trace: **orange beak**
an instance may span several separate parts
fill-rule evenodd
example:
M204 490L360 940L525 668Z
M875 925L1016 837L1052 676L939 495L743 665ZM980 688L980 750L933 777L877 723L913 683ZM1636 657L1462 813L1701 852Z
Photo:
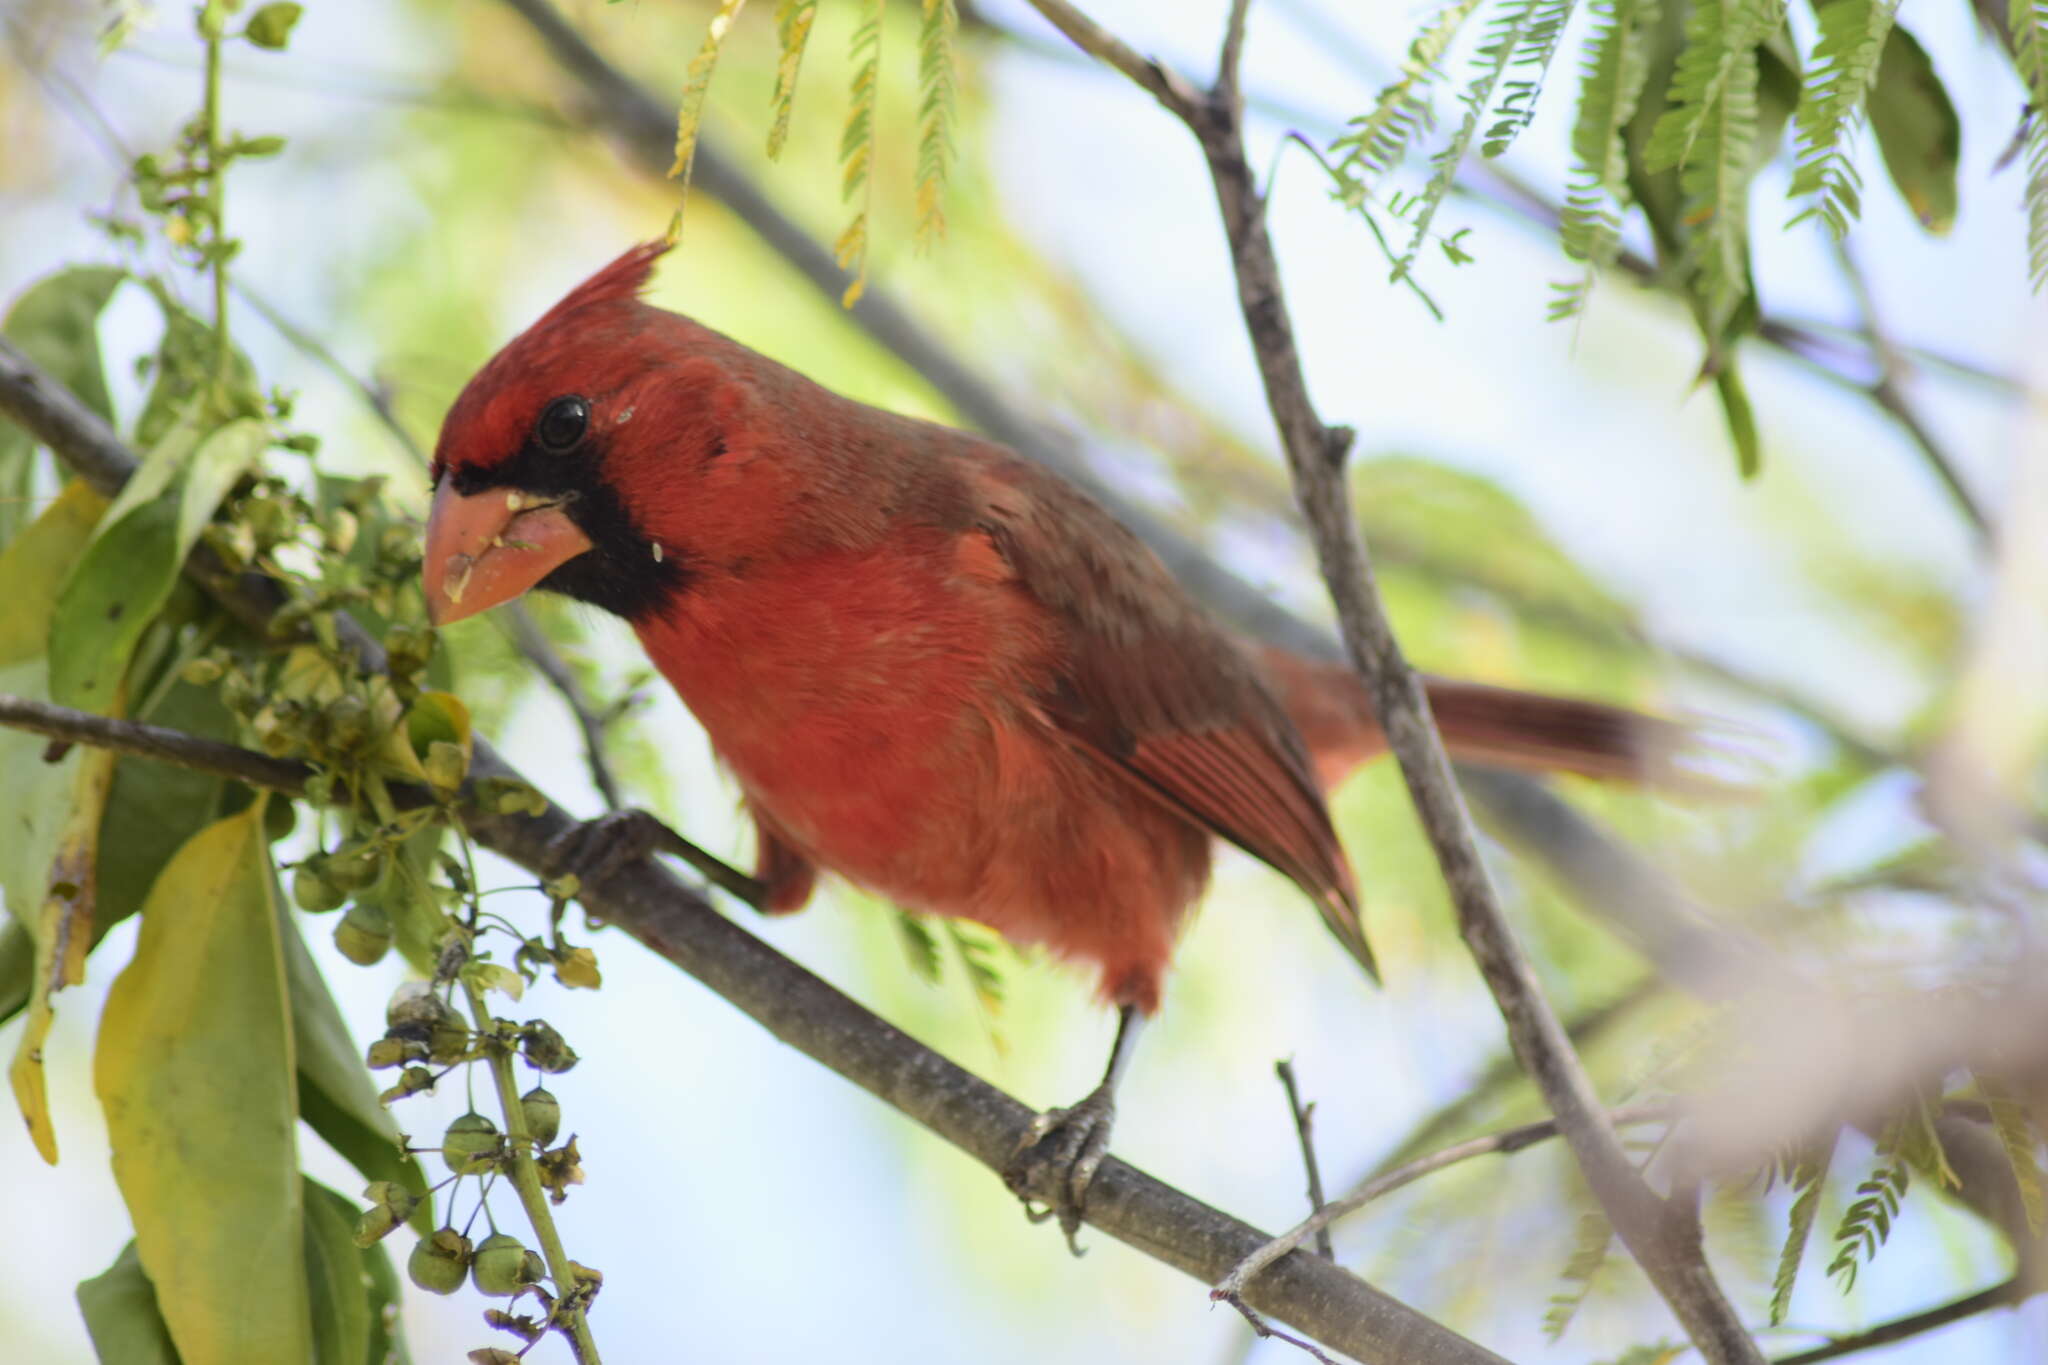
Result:
M446 625L521 596L563 563L591 549L591 542L557 503L509 489L491 489L469 496L458 495L447 478L436 489L426 531L422 575L429 617L436 626Z

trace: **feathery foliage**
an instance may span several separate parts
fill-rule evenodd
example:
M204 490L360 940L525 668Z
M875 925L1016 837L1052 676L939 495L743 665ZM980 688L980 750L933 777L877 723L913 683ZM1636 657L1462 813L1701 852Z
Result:
M859 204L853 216L835 241L834 252L840 266L854 274L841 300L850 309L864 290L866 281L869 211L872 199L871 179L876 131L876 112L883 19L887 0L868 0L849 44L855 71L851 83L849 113L841 139L842 199Z
M1560 1340L1589 1294L1606 1263L1613 1241L1613 1228L1602 1211L1594 1209L1580 1212L1571 1253L1562 1272L1563 1286L1550 1297L1543 1319L1543 1330L1547 1340L1554 1343Z
M1532 120L1545 78L1577 0L1536 0L1527 26L1511 59L1511 66L1530 72L1526 76L1505 81L1495 123L1489 130L1481 151L1486 157L1502 156L1515 138Z
M671 179L680 177L686 194L700 128L702 110L724 38L745 0L724 0L708 26L704 40L687 68L685 87L679 106L674 161L667 174Z
M1350 121L1349 130L1331 143L1331 172L1338 182L1338 198L1349 207L1361 208L1371 178L1386 175L1401 164L1416 136L1434 122L1427 89L1442 78L1441 61L1462 26L1483 0L1450 0L1410 44L1398 78L1380 92L1371 111Z
M919 125L916 170L916 242L927 249L945 234L942 197L955 149L952 133L956 101L956 81L954 47L959 22L955 0L923 0L919 53Z
M1989 1110L1994 1129L2010 1165L2025 1214L2029 1231L2038 1237L2048 1226L2048 1189L2036 1156L2037 1140L2026 1108L2002 1081L1980 1073L1976 1077L1977 1085Z
M1546 13L1555 9L1554 0L1510 0L1492 20L1486 38L1474 55L1474 76L1458 97L1466 112L1448 144L1431 158L1432 173L1422 192L1405 211L1411 225L1411 238L1394 268L1394 279L1406 278L1422 245L1428 237L1437 212L1453 186L1458 171L1512 65L1525 50Z
M1692 9L1669 92L1669 106L1658 121L1645 152L1645 167L1652 172L1676 169L1687 201L1686 220L1695 227L1688 264L1697 272L1696 293L1704 309L1703 329L1711 338L1722 334L1748 294L1747 259L1748 192L1756 153L1758 69L1756 47L1783 23L1784 0L1701 0Z
M1788 1215L1787 1234L1781 1250L1773 1282L1768 1321L1774 1326L1782 1323L1789 1308L1797 1278L1817 1215L1826 1176L1835 1150L1835 1140L1833 1136L1795 1155L1784 1172L1787 1184L1796 1193Z
M803 57L816 16L817 0L779 0L775 17L778 32L779 48L774 89L771 99L772 119L765 152L771 160L778 159L786 141L793 108L794 95Z
M1623 132L1634 116L1649 70L1647 29L1655 21L1657 0L1592 0L1593 30L1588 39L1582 67L1579 108L1572 138L1574 165L1560 221L1560 243L1568 256L1586 266L1580 280L1559 285L1549 313L1553 321L1579 312L1596 275L1613 264L1620 251L1622 218L1632 202Z
M1836 1253L1828 1268L1829 1275L1838 1278L1845 1293L1852 1290L1860 1266L1872 1260L1888 1238L1911 1182L1911 1165L1905 1151L1912 1118L1902 1117L1889 1121L1879 1138L1871 1174L1857 1186L1854 1198L1834 1232Z
M2048 4L2040 0L2010 0L2008 22L2015 66L2025 86L2030 108L2025 134L2026 196L2029 225L2028 250L2030 283L2038 290L2048 281Z
M1807 69L1795 120L1800 153L1789 191L1793 199L1808 201L1792 221L1792 225L1817 216L1839 241L1860 212L1860 177L1850 158L1854 134L1876 79L1899 0L1831 0L1816 7L1819 35Z

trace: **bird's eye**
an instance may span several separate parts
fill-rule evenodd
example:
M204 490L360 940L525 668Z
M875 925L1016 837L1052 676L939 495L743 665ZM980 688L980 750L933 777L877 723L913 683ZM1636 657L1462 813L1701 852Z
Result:
M535 425L535 438L543 450L560 455L571 450L584 438L589 420L589 403L581 396L565 396L552 400Z

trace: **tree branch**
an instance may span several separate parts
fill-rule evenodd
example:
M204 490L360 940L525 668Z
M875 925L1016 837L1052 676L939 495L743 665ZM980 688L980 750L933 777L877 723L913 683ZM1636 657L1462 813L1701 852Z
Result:
M1314 1105L1301 1102L1291 1060L1283 1059L1276 1063L1276 1074L1283 1087L1303 1158L1307 1184L1307 1193L1311 1215L1319 1213L1327 1203L1320 1170L1314 1149L1312 1121ZM1327 1260L1334 1260L1334 1251L1325 1226L1316 1230L1317 1253Z
M778 1038L866 1089L998 1173L1009 1163L1037 1113L916 1041L714 911L701 893L652 860L641 860L582 890L579 898L594 921L615 924L760 1023ZM1442 1365L1502 1365L1498 1357L1335 1266L1314 1257L1294 1254L1278 1263L1247 1295L1257 1307L1354 1356ZM1101 1231L1208 1284L1270 1238L1257 1230L1113 1158L1105 1161L1091 1187L1087 1221ZM102 420L0 337L0 412L14 419L103 492L116 493L138 462ZM472 812L465 823L480 843L537 875L546 875L552 848L579 823L553 803L539 816ZM230 609L260 623L283 600L280 586L265 579L225 578L200 566L193 576L226 596ZM480 737L474 742L472 777L526 780ZM343 614L336 625L369 667L383 668L382 650Z
M1479 855L1477 841L1418 678L1402 656L1378 593L1369 556L1349 506L1342 468L1354 433L1324 425L1309 398L1260 198L1244 150L1240 111L1233 100L1205 97L1191 107L1160 95L1196 136L1210 169L1231 250L1241 306L1273 415L1352 663L1363 678L1452 896L1461 933L1502 1013L1515 1054L1540 1090L1610 1221L1708 1361L1716 1365L1761 1365L1761 1356L1707 1266L1697 1237L1642 1180L1630 1162L1506 918ZM1127 64L1128 48L1062 0L1032 0L1035 7L1083 49L1102 56L1158 96L1160 92ZM1235 90L1235 73L1219 75L1219 89ZM1186 84L1161 75L1167 91ZM1164 72L1156 60L1141 69Z
M1863 1332L1831 1339L1826 1345L1775 1359L1771 1365L1812 1365L1899 1341L1937 1329L1990 1309L2016 1304L2024 1297L2025 1285L2019 1276L2003 1283L1922 1312L1881 1324Z

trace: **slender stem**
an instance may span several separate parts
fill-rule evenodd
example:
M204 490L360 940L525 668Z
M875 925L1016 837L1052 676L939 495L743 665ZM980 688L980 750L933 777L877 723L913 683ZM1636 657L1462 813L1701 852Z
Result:
M1987 1310L2019 1303L2028 1291L2024 1278L2016 1277L2002 1283L1924 1311L1880 1324L1863 1332L1835 1338L1824 1345L1776 1359L1771 1365L1811 1365L1892 1343L1940 1328Z
M1318 1162L1315 1154L1312 1132L1313 1104L1304 1105L1301 1100L1290 1059L1282 1059L1276 1063L1276 1073L1284 1089L1296 1131L1305 1167L1311 1216L1320 1213L1327 1201ZM1317 1251L1325 1260L1334 1260L1334 1251L1326 1225L1316 1230Z
M556 1311L579 1365L600 1365L600 1357L582 1301L582 1289L560 1237L532 1153L533 1139L526 1126L510 1052L493 1038L493 1018L481 990L465 978L461 982L479 1036L485 1039L485 1052L503 1112L508 1143L511 1180L541 1248L556 1289Z
M224 173L220 114L222 29L225 19L211 3L202 13L201 28L206 44L204 111L207 163L207 196L214 305L216 378L226 378L231 354L228 317L228 281L226 239L224 233Z

